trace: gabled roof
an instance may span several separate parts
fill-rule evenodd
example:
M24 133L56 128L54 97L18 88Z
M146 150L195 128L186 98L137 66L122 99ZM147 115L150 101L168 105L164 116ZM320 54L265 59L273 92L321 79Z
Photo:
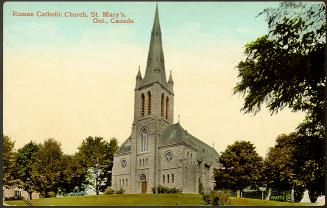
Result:
M131 139L129 136L129 138L125 140L125 141L116 152L115 154L118 155L125 154L131 152Z
M210 165L215 165L215 167L218 163L218 161L219 155L215 149L198 139L189 133L185 130L183 128L180 124L181 123L177 123L170 126L164 131L162 136L159 140L159 146L163 146L175 144L179 143L183 143L191 146L197 150L197 159L199 162L203 162Z

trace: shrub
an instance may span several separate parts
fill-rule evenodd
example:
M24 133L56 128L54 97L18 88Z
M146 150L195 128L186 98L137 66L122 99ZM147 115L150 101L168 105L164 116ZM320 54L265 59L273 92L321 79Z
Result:
M104 194L114 194L115 192L111 187L107 187L104 192Z
M174 188L176 187L170 188L165 186L159 185L158 188L158 193L180 193L183 191L180 189ZM155 187L153 187L152 190L153 193L155 193Z
M118 189L120 190L116 190L116 194L123 194L126 190L122 188Z
M222 191L219 191L213 190L209 192L211 193L204 193L203 195L203 199L207 205L227 205L231 203L231 202L227 193Z

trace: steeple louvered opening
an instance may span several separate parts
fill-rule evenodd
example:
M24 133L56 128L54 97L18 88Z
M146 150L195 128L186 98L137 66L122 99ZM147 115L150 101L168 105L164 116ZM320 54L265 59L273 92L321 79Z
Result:
M147 94L148 106L148 115L151 115L151 101L152 103L151 98L151 93L149 90Z
M141 116L144 117L145 109L145 97L143 93L142 92L141 99Z

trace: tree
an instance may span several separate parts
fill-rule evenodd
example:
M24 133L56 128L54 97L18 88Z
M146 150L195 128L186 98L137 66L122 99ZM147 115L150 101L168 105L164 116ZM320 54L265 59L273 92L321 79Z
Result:
M84 191L86 187L87 183L87 169L82 166L79 162L79 160L76 155L66 155L66 154L62 156L61 164L61 168L58 187L59 187L61 192L64 193L69 193L74 191L77 189L80 191Z
M269 33L245 45L245 52L246 58L238 64L238 76L240 80L234 88L234 93L241 93L244 98L244 104L241 110L246 113L257 113L264 103L269 111L273 114L287 107L294 111L302 111L306 113L305 119L297 128L298 142L303 143L316 144L320 144L326 136L325 126L326 122L325 118L326 114L326 75L324 70L326 66L325 58L326 56L326 7L324 3L304 3L284 2L277 8L268 8L258 15L264 14L268 23ZM302 158L299 163L297 168L305 166L309 173L302 170L297 170L296 180L298 184L308 188L311 187L311 194L315 195L321 191L320 187L314 190L312 183L322 182L321 177L326 159L323 151L314 154L319 155L312 161L310 160L312 152L303 156L299 153L297 159ZM311 149L320 148L311 146ZM312 143L308 142L312 139ZM312 195L312 199L316 198Z
M7 187L12 185L14 181L13 177L12 177L15 164L15 159L14 146L15 142L11 140L11 139L9 136L3 135L3 144L2 148L3 160L3 184L6 188Z
M36 190L44 194L44 197L49 197L49 192L54 192L55 194L58 192L60 175L61 170L61 162L63 157L63 153L61 149L61 144L53 139L51 138L44 141L44 143L40 146L38 151L35 155L35 162L31 165L32 170L31 174L33 182L36 186Z
M325 127L326 103L325 99L326 91L326 74L324 73L326 52L326 29L325 14L326 8L324 3L297 3L281 3L280 8L272 8L266 9L260 14L265 14L269 30L269 34L261 37L252 42L245 45L245 51L246 59L240 62L237 67L240 80L234 88L234 93L243 93L244 103L242 110L246 113L259 111L262 104L265 102L267 107L272 114L277 112L287 106L294 111L302 111L306 113L306 117L302 124L298 126L298 132L306 136L314 137L325 138Z
M224 188L234 190L238 190L242 191L245 187L256 187L260 184L261 176L261 172L263 164L263 159L256 153L254 145L247 141L237 141L233 144L228 146L219 159L219 163L223 166L220 168L215 170L216 189Z
M118 147L118 143L116 138L112 138L109 143L101 137L87 137L82 143L78 149L77 155L83 167L89 170L93 171L95 178L95 185L96 193L99 194L99 191L104 191L106 187L111 185L111 172L113 164L113 154L117 151Z
M31 165L34 164L35 160L35 155L39 149L39 145L38 145L32 141L25 145L17 151L16 158L15 177L21 181L22 183L21 185L23 189L29 193L29 198L32 199L32 194L35 189L35 186L33 182L31 173L32 171Z

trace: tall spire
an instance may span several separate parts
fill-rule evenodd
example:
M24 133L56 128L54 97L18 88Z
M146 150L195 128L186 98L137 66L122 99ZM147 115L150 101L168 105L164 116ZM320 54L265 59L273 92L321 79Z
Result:
M164 57L162 45L161 29L160 27L159 16L158 5L156 5L155 15L154 20L151 36L150 44L148 54L146 69L143 81L142 86L156 82L158 82L163 85L167 87L167 82L166 78L165 69Z

